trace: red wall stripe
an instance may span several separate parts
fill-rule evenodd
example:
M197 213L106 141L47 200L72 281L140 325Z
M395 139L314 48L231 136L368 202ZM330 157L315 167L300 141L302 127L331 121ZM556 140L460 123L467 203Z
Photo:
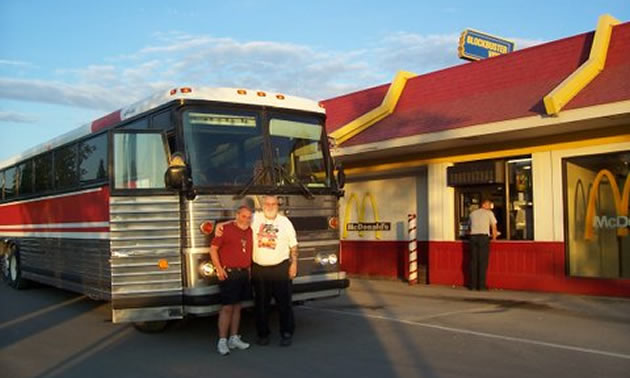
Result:
M609 279L570 277L565 274L565 247L563 242L500 241L491 243L491 249L487 283L490 288L501 288L505 289L613 296L630 296L630 279ZM407 277L407 242L377 241L342 241L341 268L351 274L397 278L403 279ZM418 241L419 265L428 265L428 282L431 284L463 286L467 279L468 253L467 243L459 241Z

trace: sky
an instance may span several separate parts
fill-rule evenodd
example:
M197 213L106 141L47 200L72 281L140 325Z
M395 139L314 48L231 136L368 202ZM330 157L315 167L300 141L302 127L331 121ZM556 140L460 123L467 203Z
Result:
M464 29L471 28L514 40L518 49L593 30L600 14L609 13L623 22L630 21L630 6L625 0L579 1L417 1L322 0L314 1L190 0L183 2L152 0L90 2L83 0L33 1L1 0L0 5L0 131L0 161L156 92L178 86L207 86L261 89L322 100L391 81L398 69L421 74L466 62L457 58L457 40Z

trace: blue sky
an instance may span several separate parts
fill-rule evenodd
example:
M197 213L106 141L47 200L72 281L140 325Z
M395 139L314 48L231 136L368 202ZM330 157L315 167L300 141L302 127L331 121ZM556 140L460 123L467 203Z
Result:
M455 54L459 32L469 27L515 40L518 48L594 30L599 14L609 13L624 22L630 20L630 8L624 0L589 2L565 1L430 1L253 1L108 1L104 2L72 1L29 1L3 0L0 4L0 129L0 161L127 104L174 85L232 86L264 89L299 95L320 100L389 81L399 69L422 73L462 63Z

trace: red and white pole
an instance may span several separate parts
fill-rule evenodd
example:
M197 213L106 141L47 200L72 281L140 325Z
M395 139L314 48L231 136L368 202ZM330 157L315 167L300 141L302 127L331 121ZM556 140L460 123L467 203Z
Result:
M408 246L409 250L409 272L408 281L409 285L414 285L418 283L418 274L417 251L417 243L416 239L417 227L417 218L416 214L408 214L408 230L409 242Z

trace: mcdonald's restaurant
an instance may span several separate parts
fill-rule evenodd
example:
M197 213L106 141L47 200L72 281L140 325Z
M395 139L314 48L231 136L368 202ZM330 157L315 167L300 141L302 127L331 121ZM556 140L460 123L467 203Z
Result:
M409 277L409 249L417 248L417 270L420 283L443 285L464 285L467 281L469 213L479 207L483 199L491 199L500 236L491 243L487 283L490 288L617 296L630 296L630 241L629 230L630 173L630 26L604 14L593 31L531 47L468 62L438 71L419 75L405 71L397 72L392 82L322 101L327 113L327 127L336 161L342 163L348 179L340 205L341 263L344 270L353 275L386 277L405 280ZM410 217L417 220L415 236L409 239Z

